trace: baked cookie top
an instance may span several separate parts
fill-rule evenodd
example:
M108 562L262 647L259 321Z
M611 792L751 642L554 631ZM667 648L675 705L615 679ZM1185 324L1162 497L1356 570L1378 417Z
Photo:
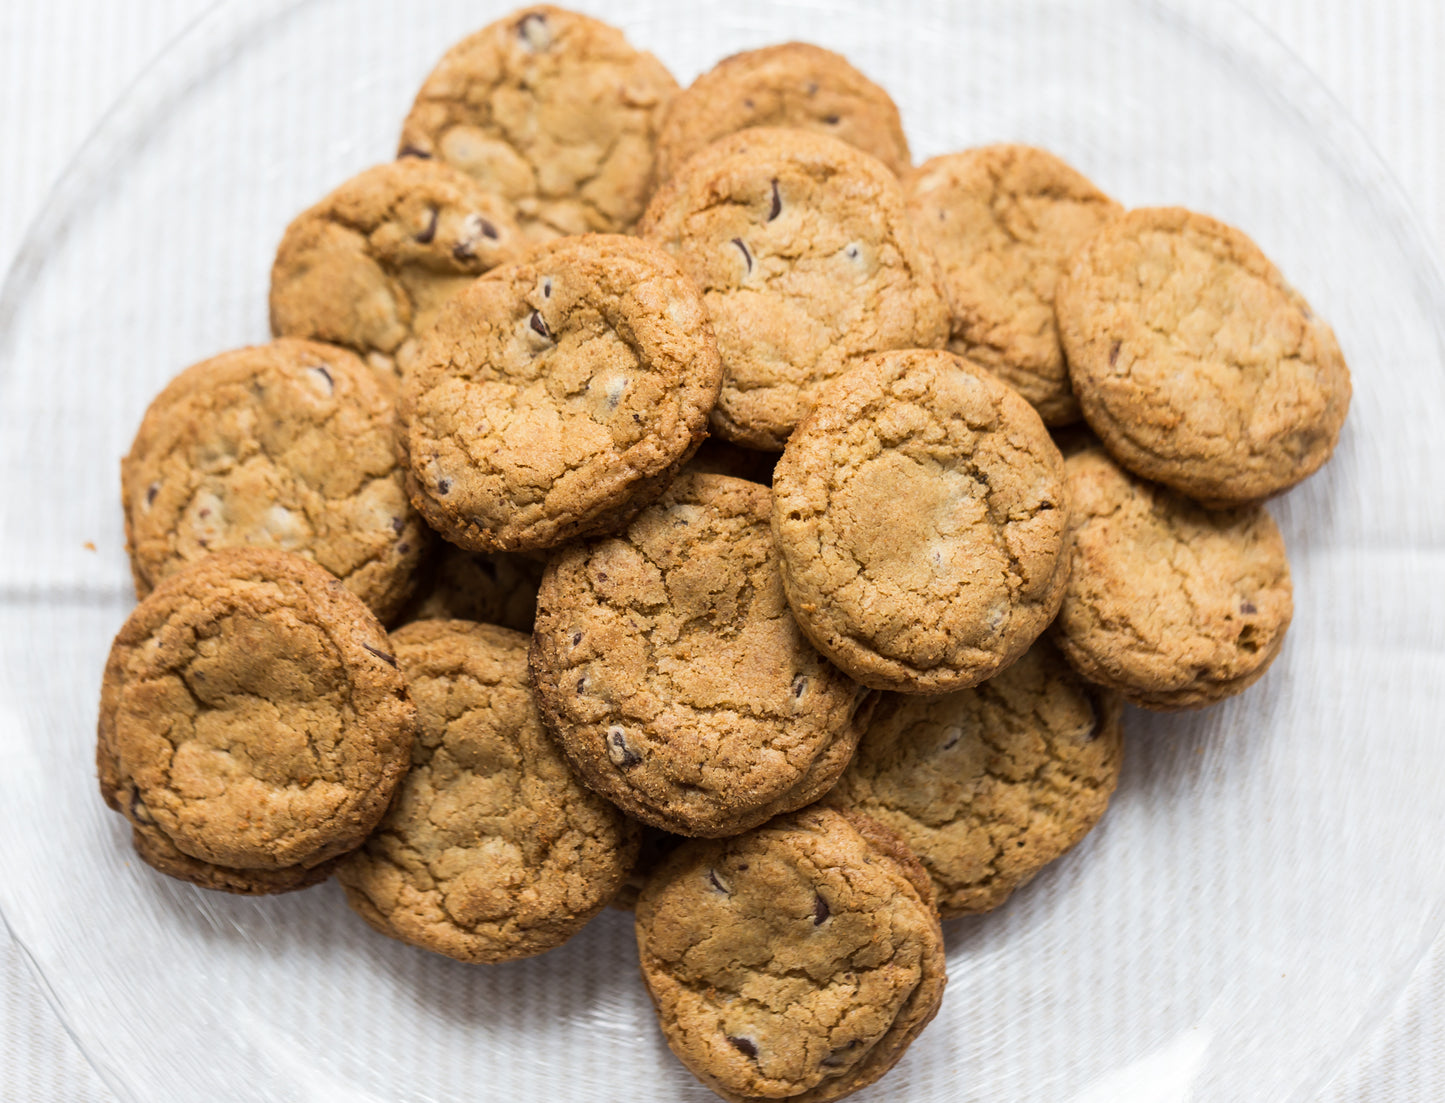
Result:
M102 684L97 753L101 792L109 805L131 821L142 856L166 871L214 887L237 889L225 879L239 870L241 891L276 891L298 866L309 870L358 845L380 818L407 766L417 717L384 630L362 603L323 569L297 555L265 549L230 549L215 553L165 581L133 611L112 644Z
M1085 240L1124 210L1072 167L1048 152L1024 145L998 144L933 158L904 178L910 213L941 266L952 317L950 349L990 369L1022 393L1050 426L1076 422L1082 415L1071 389L1054 313L1054 292L1067 259Z
M214 551L235 546L268 547L304 555L338 577L384 621L400 610L430 535L407 499L395 443L397 424L393 386L346 349L285 337L267 344L224 353L184 370L151 402L121 469L127 544L138 595L144 597L159 581Z
M416 593L401 616L403 622L423 620L465 620L500 626L530 634L534 622L537 591L545 564L527 556L505 553L470 553L445 542L421 569Z
M894 1065L939 1007L946 979L943 942L926 875L895 835L863 818L817 806L778 819L738 837L713 841L692 840L678 847L645 887L638 902L636 926L641 966L667 1042L679 1059L712 1090L731 1102L780 1097L804 1103L826 1103L873 1082Z
M479 275L514 256L522 242L508 204L463 173L437 161L409 158L369 169L346 182L294 220L286 230L271 270L270 321L276 335L315 339L348 347L385 372L401 372L416 352L417 337L429 327L445 302Z
M638 230L671 252L702 290L722 357L725 377L711 425L722 437L754 449L780 451L823 385L868 355L889 349L940 347L948 336L948 314L937 267L907 216L901 183L880 161L836 139L799 130L756 128L725 137L688 161L654 197Z
M739 53L726 58L674 97L663 118L657 149L657 181L666 181L686 160L711 142L746 128L764 126L803 129L837 138L876 157L895 174L903 174L912 162L897 106L885 90L867 78L838 53L807 43L792 42Z
M724 476L687 473L617 536L564 549L549 564L540 590L531 657L539 702L547 722L586 783L638 819L677 834L715 836L735 833L814 800L835 782L851 755L872 699L810 647L787 608L769 523L770 496L767 487Z
M528 637L506 629L456 620L409 623L392 635L396 658L409 683L420 723L410 768L387 815L363 846L345 859L336 873L353 908L383 934L468 962L500 962L540 953L568 940L618 891L631 868L637 849L637 830L617 809L578 782L543 726L534 705L527 665Z
M1062 598L1068 560L1062 553L1068 512L1062 458L1035 411L1013 389L948 351L913 350L885 353L867 360L822 392L813 411L796 430L775 470L772 523L789 604L808 638L841 669L868 686L913 693L941 693L977 684L1013 662L1050 623Z
M1081 679L1047 640L1041 639L1013 664L979 686L936 697L884 695L846 773L825 802L872 818L897 832L928 871L942 918L989 911L1003 903L1014 891L1083 838L1105 812L1122 766L1121 708L1118 697Z
M1213 506L1259 500L1293 485L1320 468L1334 449L1351 397L1350 375L1333 333L1246 235L1216 220L1177 208L1135 209L1104 228L1078 251L1056 292L1057 317L1073 386L1087 420L1114 457L1128 469Z
M620 30L586 16L546 4L520 9L452 46L425 81L402 128L400 155L435 157L454 165L515 207L522 232L537 241L560 234L627 231L641 214L652 187L655 143L664 110L677 89L676 81L653 55L632 48Z
M452 300L435 324L402 387L403 449L408 458L407 490L429 524L457 545L476 551L539 549L588 533L614 529L660 492L703 437L720 382L720 360L700 295L685 275L660 248L636 239L611 234L554 240L534 250L525 262L494 269Z
M1216 512L1122 471L1103 450L1095 447L1068 458L1066 466L1071 504L1071 571L1053 636L1068 660L1089 680L1115 688L1133 703L1157 710L1202 707L1242 691L1262 676L1281 649L1292 614L1292 588L1283 539L1271 516L1257 505Z

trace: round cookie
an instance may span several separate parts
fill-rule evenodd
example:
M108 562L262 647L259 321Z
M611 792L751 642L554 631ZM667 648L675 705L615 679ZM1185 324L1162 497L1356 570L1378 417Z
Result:
M393 938L467 962L502 962L540 953L566 942L615 895L630 871L637 852L637 827L578 781L544 729L532 698L525 634L459 620L429 620L406 625L391 636L397 660L409 682L420 720L411 766L387 815L363 846L345 858L336 872L350 904L373 928Z
M642 212L652 188L655 146L662 116L678 85L655 56L633 49L619 30L589 17L547 4L515 11L454 45L426 79L402 127L400 155L434 157L448 162L515 207L522 232L536 241L557 235L627 231Z
M730 835L815 800L833 784L846 765L871 708L872 696L816 654L788 611L769 524L770 496L767 487L724 476L688 473L617 536L565 549L551 561L541 584L531 664L544 717L586 783L642 822L686 836Z
M1048 426L1077 422L1082 415L1070 385L1054 312L1055 289L1067 260L1090 236L1124 210L1078 172L1050 153L1026 145L1000 144L934 157L903 179L910 212L940 264L953 320L949 348L996 373L1032 403Z
M522 241L507 204L463 173L437 161L409 158L371 168L351 179L295 219L287 228L273 263L269 301L272 331L278 336L309 338L346 346L389 374L404 370L416 351L417 337L429 327L445 302L479 275L514 256Z
M639 239L610 235L557 239L534 250L525 262L492 270L447 305L403 382L401 446L408 462L407 491L429 524L453 543L472 551L539 550L585 534L614 530L660 493L703 438L722 375L718 354L699 293L665 252Z
M472 554L444 542L439 551L420 573L420 582L415 596L402 616L403 622L442 619L466 620L502 626L526 633L531 632L535 616L536 596L545 564L525 556L505 553Z
M1120 773L1123 748L1119 698L1082 680L1044 638L1012 665L977 687L935 697L884 695L846 773L824 801L865 815L896 831L928 871L942 919L995 909L1046 865L1078 843L1104 814Z
M1279 653L1292 615L1292 588L1283 539L1272 518L1258 505L1216 512L1122 471L1102 449L1093 447L1066 460L1071 509L1071 571L1053 636L1065 656L1088 680L1116 689L1136 705L1161 710L1203 707L1240 692L1260 678Z
M183 371L151 403L121 468L127 542L137 593L142 598L164 579L218 549L240 546L268 547L304 555L338 577L383 620L390 620L406 601L414 572L432 537L408 502L395 445L397 425L393 386L349 352L330 345L287 338L222 354Z
M927 875L897 837L871 820L814 806L737 837L718 841L691 841L680 846L647 885L638 901L636 926L641 968L669 1047L706 1086L731 1103L784 1098L800 1103L827 1103L873 1082L891 1069L938 1010L946 981L944 947Z
M162 871L208 887L255 894L302 887L326 876L329 860L359 845L381 817L407 766L417 717L384 630L362 603L324 570L294 554L262 549L222 550L166 580L133 611L112 645L102 684L97 750L100 790L107 803L130 821L139 855Z
M720 436L746 447L780 452L795 426L806 415L822 386L870 354L891 349L941 347L948 336L948 313L936 264L919 239L906 212L901 183L880 161L838 140L804 131L758 127L724 138L694 157L655 195L638 230L673 253L704 294L726 374L711 425Z
M773 523L789 605L813 644L849 675L873 688L931 694L966 688L990 677L1022 655L1053 618L1062 598L1069 563L1063 552L1068 511L1062 458L1037 414L1018 393L971 363L944 351L914 350L880 354L830 385L793 436L775 471Z
M657 145L657 181L666 181L690 157L715 140L747 128L763 126L803 129L835 137L875 157L896 174L904 173L912 161L897 107L886 91L859 72L842 55L808 43L792 42L735 54L723 60L674 97L664 117Z
M1165 484L1205 504L1222 507L1261 499L1290 487L1318 469L1334 450L1351 398L1350 376L1334 334L1247 236L1213 219L1178 208L1136 209L1104 228L1075 255L1055 295L1057 316L1074 390L1088 422L1117 461L1134 473Z

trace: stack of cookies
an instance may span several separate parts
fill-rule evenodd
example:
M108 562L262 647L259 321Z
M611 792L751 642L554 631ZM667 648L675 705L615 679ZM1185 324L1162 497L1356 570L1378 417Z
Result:
M1125 210L1057 157L1023 145L987 146L913 165L898 111L886 92L834 53L796 42L730 57L682 91L658 61L594 18L540 6L515 13L455 45L427 79L402 127L399 158L349 180L286 228L271 277L272 343L226 353L185 370L154 400L122 465L123 510L139 605L116 638L104 676L97 757L102 792L151 866L204 887L254 895L300 889L336 874L354 911L381 933L468 963L501 963L560 946L609 903L635 909L640 966L669 1046L723 1099L834 1100L883 1076L939 1009L946 978L940 920L988 911L1080 840L1103 815L1121 770L1123 700L1156 710L1203 707L1258 681L1280 650L1293 607L1283 540L1260 503L1318 470L1335 447L1351 393L1334 335L1243 233L1183 209Z

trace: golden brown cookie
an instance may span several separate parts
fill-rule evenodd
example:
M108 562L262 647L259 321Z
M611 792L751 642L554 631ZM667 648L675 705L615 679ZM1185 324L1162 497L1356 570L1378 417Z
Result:
M1098 233L1075 255L1055 295L1057 315L1073 386L1087 420L1116 460L1134 473L1165 484L1207 505L1222 507L1261 499L1294 485L1323 465L1335 447L1351 397L1350 376L1334 334L1247 236L1212 218L1177 208L1133 210Z
M391 636L396 658L411 687L420 722L411 765L389 812L363 846L343 860L336 873L353 908L375 929L391 937L468 962L501 962L541 953L568 940L618 892L638 851L636 825L578 781L543 727L534 704L527 664L528 637L510 630L458 620L428 620L406 625Z
M998 144L932 158L904 178L910 213L941 266L952 317L952 334L948 347L993 371L1027 398L1050 426L1076 422L1083 415L1072 393L1055 319L1054 292L1066 261L1086 239L1124 210L1077 171L1050 153L1026 145Z
M978 684L1016 660L1048 625L1061 601L1069 562L1062 553L1068 513L1061 456L1037 414L1018 393L970 362L942 350L890 352L871 358L823 390L813 411L797 429L775 471L773 523L790 607L813 644L849 675L869 686L911 693L941 693Z
M938 1009L946 981L943 941L926 874L896 836L873 822L828 808L815 807L777 819L742 836L716 841L691 840L679 847L647 885L638 901L636 926L641 968L669 1047L705 1085L731 1103L784 1098L800 1103L826 1103L872 1083L893 1067Z
M1123 749L1119 697L1080 678L1046 639L1040 639L1014 664L976 687L936 697L884 695L846 773L825 799L830 805L859 812L896 831L929 872L939 913L945 918L992 910L1049 863L1078 843L1104 814L1120 773Z
M440 549L420 571L417 591L401 617L402 622L437 619L467 620L506 627L526 633L531 632L535 616L536 596L545 564L527 556L504 553L470 553L444 542Z
M416 351L417 340L452 296L488 269L514 258L522 242L508 205L465 174L438 161L409 158L371 168L351 179L295 219L287 228L271 270L270 321L274 334L325 341L348 347L380 370L392 373L404 370Z
M464 39L449 50L423 84L402 129L400 154L444 159L514 206L523 232L536 241L562 234L627 231L641 214L652 187L655 145L662 116L678 85L654 55L633 49L620 30L586 16L545 4L519 10Z
M763 126L805 129L837 138L876 157L895 174L903 174L912 161L897 107L886 91L859 72L842 55L808 43L792 42L748 51L727 57L674 97L664 116L657 146L657 181L666 181L686 160L711 142L746 128Z
M408 459L407 490L427 521L451 542L473 551L540 549L591 533L614 530L660 493L703 438L722 375L717 350L698 291L662 249L637 239L610 234L553 240L533 251L526 262L492 270L451 302L443 312L402 384L403 449Z
M297 555L264 549L229 549L212 555L163 582L134 610L114 640L103 679L98 730L97 763L102 796L131 823L139 855L164 872L209 887L250 894L303 887L325 876L331 859L357 846L380 819L407 765L417 718L384 630L362 603L323 569Z
M1071 503L1071 571L1053 636L1067 658L1089 680L1114 688L1135 704L1163 710L1206 706L1243 690L1261 677L1279 652L1292 616L1292 588L1283 539L1272 518L1258 505L1212 512L1166 489L1134 477L1119 468L1102 449L1094 448L1070 457L1066 463Z
M948 314L936 263L921 243L906 213L901 183L880 161L836 139L799 130L756 128L723 138L693 158L654 196L638 231L669 249L702 290L722 357L725 377L711 425L719 435L746 447L779 452L824 385L870 354L891 349L941 347L948 335Z
M680 835L730 835L815 800L833 784L848 762L871 704L871 696L816 653L788 611L769 524L770 496L767 487L723 476L688 473L615 537L564 549L550 562L541 587L531 657L543 717L586 782L639 820Z
M284 337L271 343L221 354L181 372L150 405L121 469L128 550L139 597L178 570L218 549L240 546L268 547L304 555L337 576L385 622L406 602L414 572L432 538L407 499L395 443L397 424L393 386L346 349Z

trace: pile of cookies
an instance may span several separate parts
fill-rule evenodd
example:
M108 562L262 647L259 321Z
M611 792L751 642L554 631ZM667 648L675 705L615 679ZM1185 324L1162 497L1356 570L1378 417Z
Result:
M103 679L97 757L101 789L149 865L198 885L251 895L300 889L336 874L352 907L378 932L470 963L501 963L561 945L609 903L634 908L641 969L669 1046L722 1098L832 1101L883 1076L938 1010L946 979L940 919L988 911L1081 839L1103 814L1120 772L1122 700L1159 710L1205 706L1251 686L1279 652L1293 607L1281 534L1259 503L1318 470L1336 445L1351 391L1336 339L1247 237L1205 216L1174 209L1125 210L1052 154L1016 144L972 149L913 165L896 106L838 54L794 43L729 57L686 89L611 26L555 7L515 12L453 47L423 85L401 131L399 159L350 179L288 226L272 269L272 343L226 353L184 371L151 403L121 470L128 547L140 603L116 638Z

